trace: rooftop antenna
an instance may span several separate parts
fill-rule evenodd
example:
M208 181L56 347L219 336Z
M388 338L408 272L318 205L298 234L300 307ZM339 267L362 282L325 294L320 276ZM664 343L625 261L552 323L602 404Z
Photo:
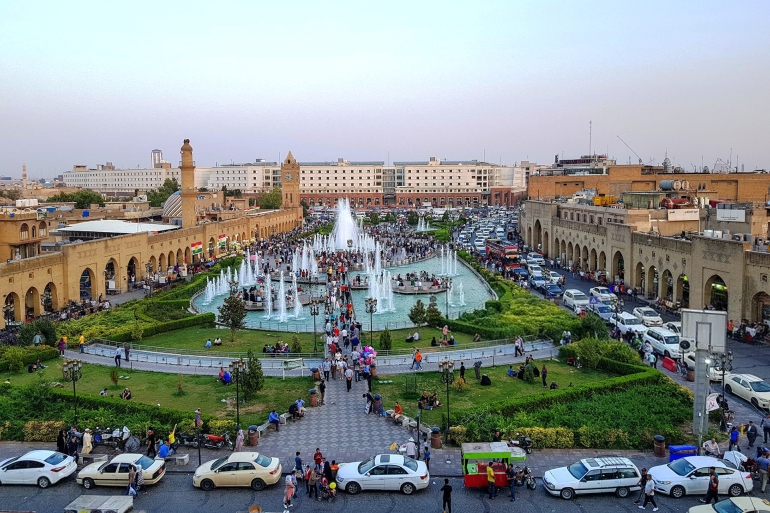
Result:
M589 156L593 155L592 154L592 122L593 121L589 120Z
M635 151L618 135L617 134L617 138L637 157L639 164L643 164L643 161Z

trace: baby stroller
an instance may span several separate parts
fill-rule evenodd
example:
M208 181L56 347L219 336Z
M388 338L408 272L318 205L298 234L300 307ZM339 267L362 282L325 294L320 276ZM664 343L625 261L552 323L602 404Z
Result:
M330 502L333 502L336 496L336 483L334 482L329 483L328 479L326 477L322 477L320 484L320 489L321 493L319 497L318 496L318 501L327 500Z

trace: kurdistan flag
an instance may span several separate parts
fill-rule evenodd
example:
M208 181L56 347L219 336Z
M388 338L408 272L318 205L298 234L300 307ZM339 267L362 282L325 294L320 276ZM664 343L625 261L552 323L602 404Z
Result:
M200 254L202 253L202 241L196 241L191 244L192 252L193 255Z

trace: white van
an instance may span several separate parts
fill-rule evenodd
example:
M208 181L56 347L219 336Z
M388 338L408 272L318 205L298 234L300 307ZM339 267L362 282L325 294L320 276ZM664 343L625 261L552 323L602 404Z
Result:
M589 299L587 295L578 289L567 289L563 295L563 305L578 314L580 310L586 310L589 304Z

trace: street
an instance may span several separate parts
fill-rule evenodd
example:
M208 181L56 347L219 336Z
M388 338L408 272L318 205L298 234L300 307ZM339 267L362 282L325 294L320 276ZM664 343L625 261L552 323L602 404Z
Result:
M167 474L160 483L149 488L149 496L140 495L134 502L134 511L173 513L234 513L248 510L249 505L260 505L265 512L282 511L282 482L262 492L255 492L248 489L216 489L209 493L193 488L191 474ZM488 512L519 511L537 513L607 513L621 511L638 511L632 502L636 498L620 499L611 494L598 496L585 496L569 501L549 496L543 489L540 480L535 491L517 487L517 501L511 504L507 490L498 490L498 498L489 501L485 489L464 489L461 479L455 478L449 481L454 488L452 506L455 512ZM443 479L433 478L430 487L409 497L396 492L364 492L354 497L341 492L333 503L324 502L308 499L304 493L304 484L300 484L300 494L290 511L325 511L337 513L345 511L374 513L400 511L441 512L441 495L439 490L443 484ZM61 512L67 504L82 494L105 495L122 493L123 489L98 488L88 491L77 485L73 476L45 490L30 486L4 486L0 498L0 510L18 510L44 512ZM663 512L686 512L689 507L700 504L696 497L686 497L680 500L657 495L658 504Z

